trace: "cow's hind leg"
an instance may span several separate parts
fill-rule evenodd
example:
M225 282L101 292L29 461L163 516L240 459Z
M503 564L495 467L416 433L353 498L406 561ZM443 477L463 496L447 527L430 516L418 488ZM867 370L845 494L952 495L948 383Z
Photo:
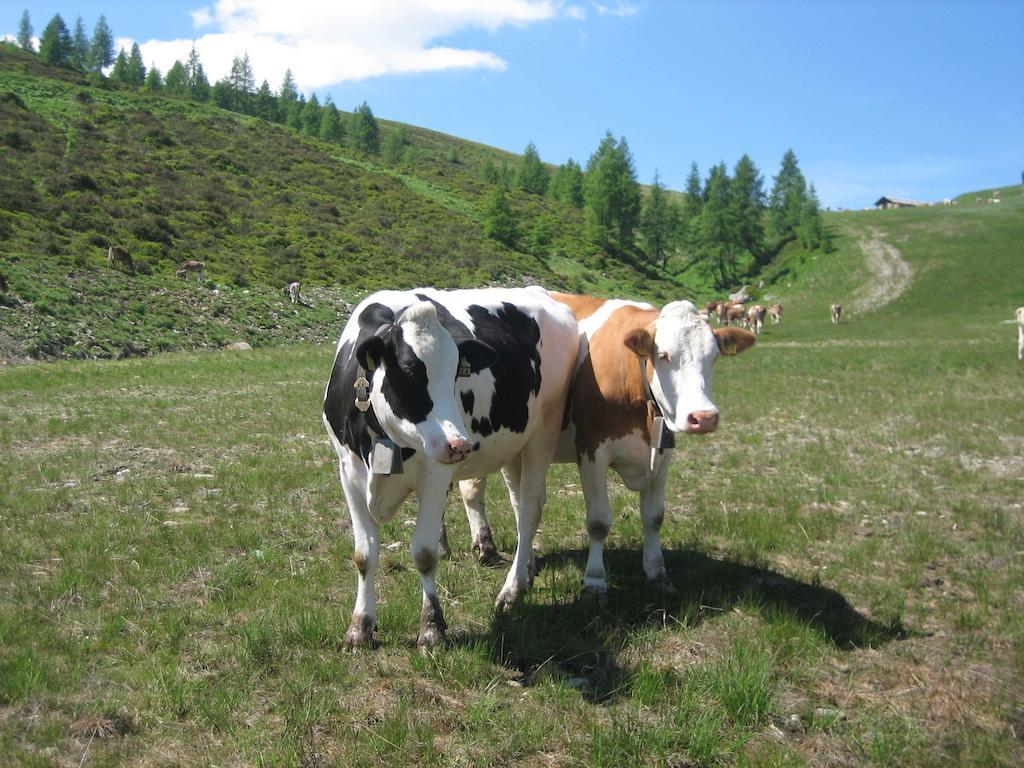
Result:
M528 589L536 573L536 565L533 553L533 543L539 523L546 492L546 477L547 463L534 463L522 454L517 459L501 470L509 490L510 502L516 515L518 541L514 560L494 605L500 610L508 608Z
M486 517L485 504L487 478L460 480L459 487L471 532L473 549L477 552L479 562L484 565L497 565L501 559L493 539L492 532Z
M607 466L600 462L594 462L584 457L580 463L579 468L586 506L586 526L590 544L588 558L585 569L583 581L584 592L595 595L602 605L607 599L607 588L606 573L603 558L604 543L612 525L612 512L607 491Z

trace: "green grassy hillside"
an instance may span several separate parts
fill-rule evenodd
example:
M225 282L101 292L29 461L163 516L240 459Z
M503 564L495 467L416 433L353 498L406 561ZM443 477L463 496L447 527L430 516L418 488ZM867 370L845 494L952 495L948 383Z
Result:
M517 156L419 128L404 126L411 151L397 164L301 135L284 127L206 106L120 87L111 81L49 67L9 45L0 46L0 270L9 287L0 300L0 357L70 357L138 355L153 351L216 346L236 337L263 344L322 338L337 331L338 308L374 288L425 285L448 287L537 282L558 288L665 298L672 284L643 265L596 253L584 242L580 210L514 189L509 196L523 231L514 249L483 236L483 204L491 186L480 179L485 162L515 164ZM208 289L219 288L216 300L197 295L174 277L175 266L186 258L207 263ZM329 305L294 315L283 304L283 287L293 279L315 288ZM138 269L135 277L107 268L104 254L111 243L128 248ZM529 229L543 217L549 234L544 245L529 244ZM379 121L385 136L395 124Z

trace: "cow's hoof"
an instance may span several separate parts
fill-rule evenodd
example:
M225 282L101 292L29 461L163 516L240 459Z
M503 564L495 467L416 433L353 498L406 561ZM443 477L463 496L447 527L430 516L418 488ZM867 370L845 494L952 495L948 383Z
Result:
M502 564L502 558L497 548L492 540L481 542L473 547L477 550L478 561L482 566L492 567Z
M345 636L345 646L349 648L370 647L374 646L373 634L375 623L373 617L362 615L354 615Z
M520 598L527 589L527 584L517 582L512 584L507 584L502 588L497 597L495 603L495 607L500 613L509 610Z
M608 593L607 586L603 584L590 584L584 583L582 597L586 600L591 600L601 609L606 609L608 605Z
M672 597L678 595L678 590L665 574L664 574L648 580L648 585L653 591L657 592L666 597Z
M446 642L446 632L447 626L438 600L435 594L424 600L421 611L421 621L420 630L417 642L418 646L431 648Z

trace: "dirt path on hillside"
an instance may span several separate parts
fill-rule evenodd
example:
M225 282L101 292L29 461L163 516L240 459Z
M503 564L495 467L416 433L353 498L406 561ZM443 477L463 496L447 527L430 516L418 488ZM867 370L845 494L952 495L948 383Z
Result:
M912 270L909 264L903 260L899 251L893 246L885 242L881 232L874 228L869 228L870 239L862 239L859 244L867 258L866 264L871 274L871 278L856 294L850 308L854 312L859 314L877 309L895 300L909 288L912 278Z

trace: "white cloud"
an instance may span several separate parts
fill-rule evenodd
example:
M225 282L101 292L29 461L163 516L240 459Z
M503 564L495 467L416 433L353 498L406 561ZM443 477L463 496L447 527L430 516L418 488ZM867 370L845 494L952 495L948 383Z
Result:
M584 8L578 5L568 5L564 11L564 15L568 18L580 21L586 20L586 12Z
M248 53L258 82L265 79L276 89L290 67L300 89L307 92L340 83L390 74L407 74L455 69L504 70L507 63L494 52L436 44L441 39L467 29L480 28L493 32L506 25L522 27L557 17L562 3L551 0L394 0L319 2L315 0L218 0L214 4L191 12L195 25L210 30L192 40L152 40L140 43L144 61L166 72L177 58L183 62L194 43L210 82L228 75L233 58Z
M628 0L618 0L618 2L608 4L600 2L593 2L598 15L603 16L627 17L636 15L639 10L638 6Z

